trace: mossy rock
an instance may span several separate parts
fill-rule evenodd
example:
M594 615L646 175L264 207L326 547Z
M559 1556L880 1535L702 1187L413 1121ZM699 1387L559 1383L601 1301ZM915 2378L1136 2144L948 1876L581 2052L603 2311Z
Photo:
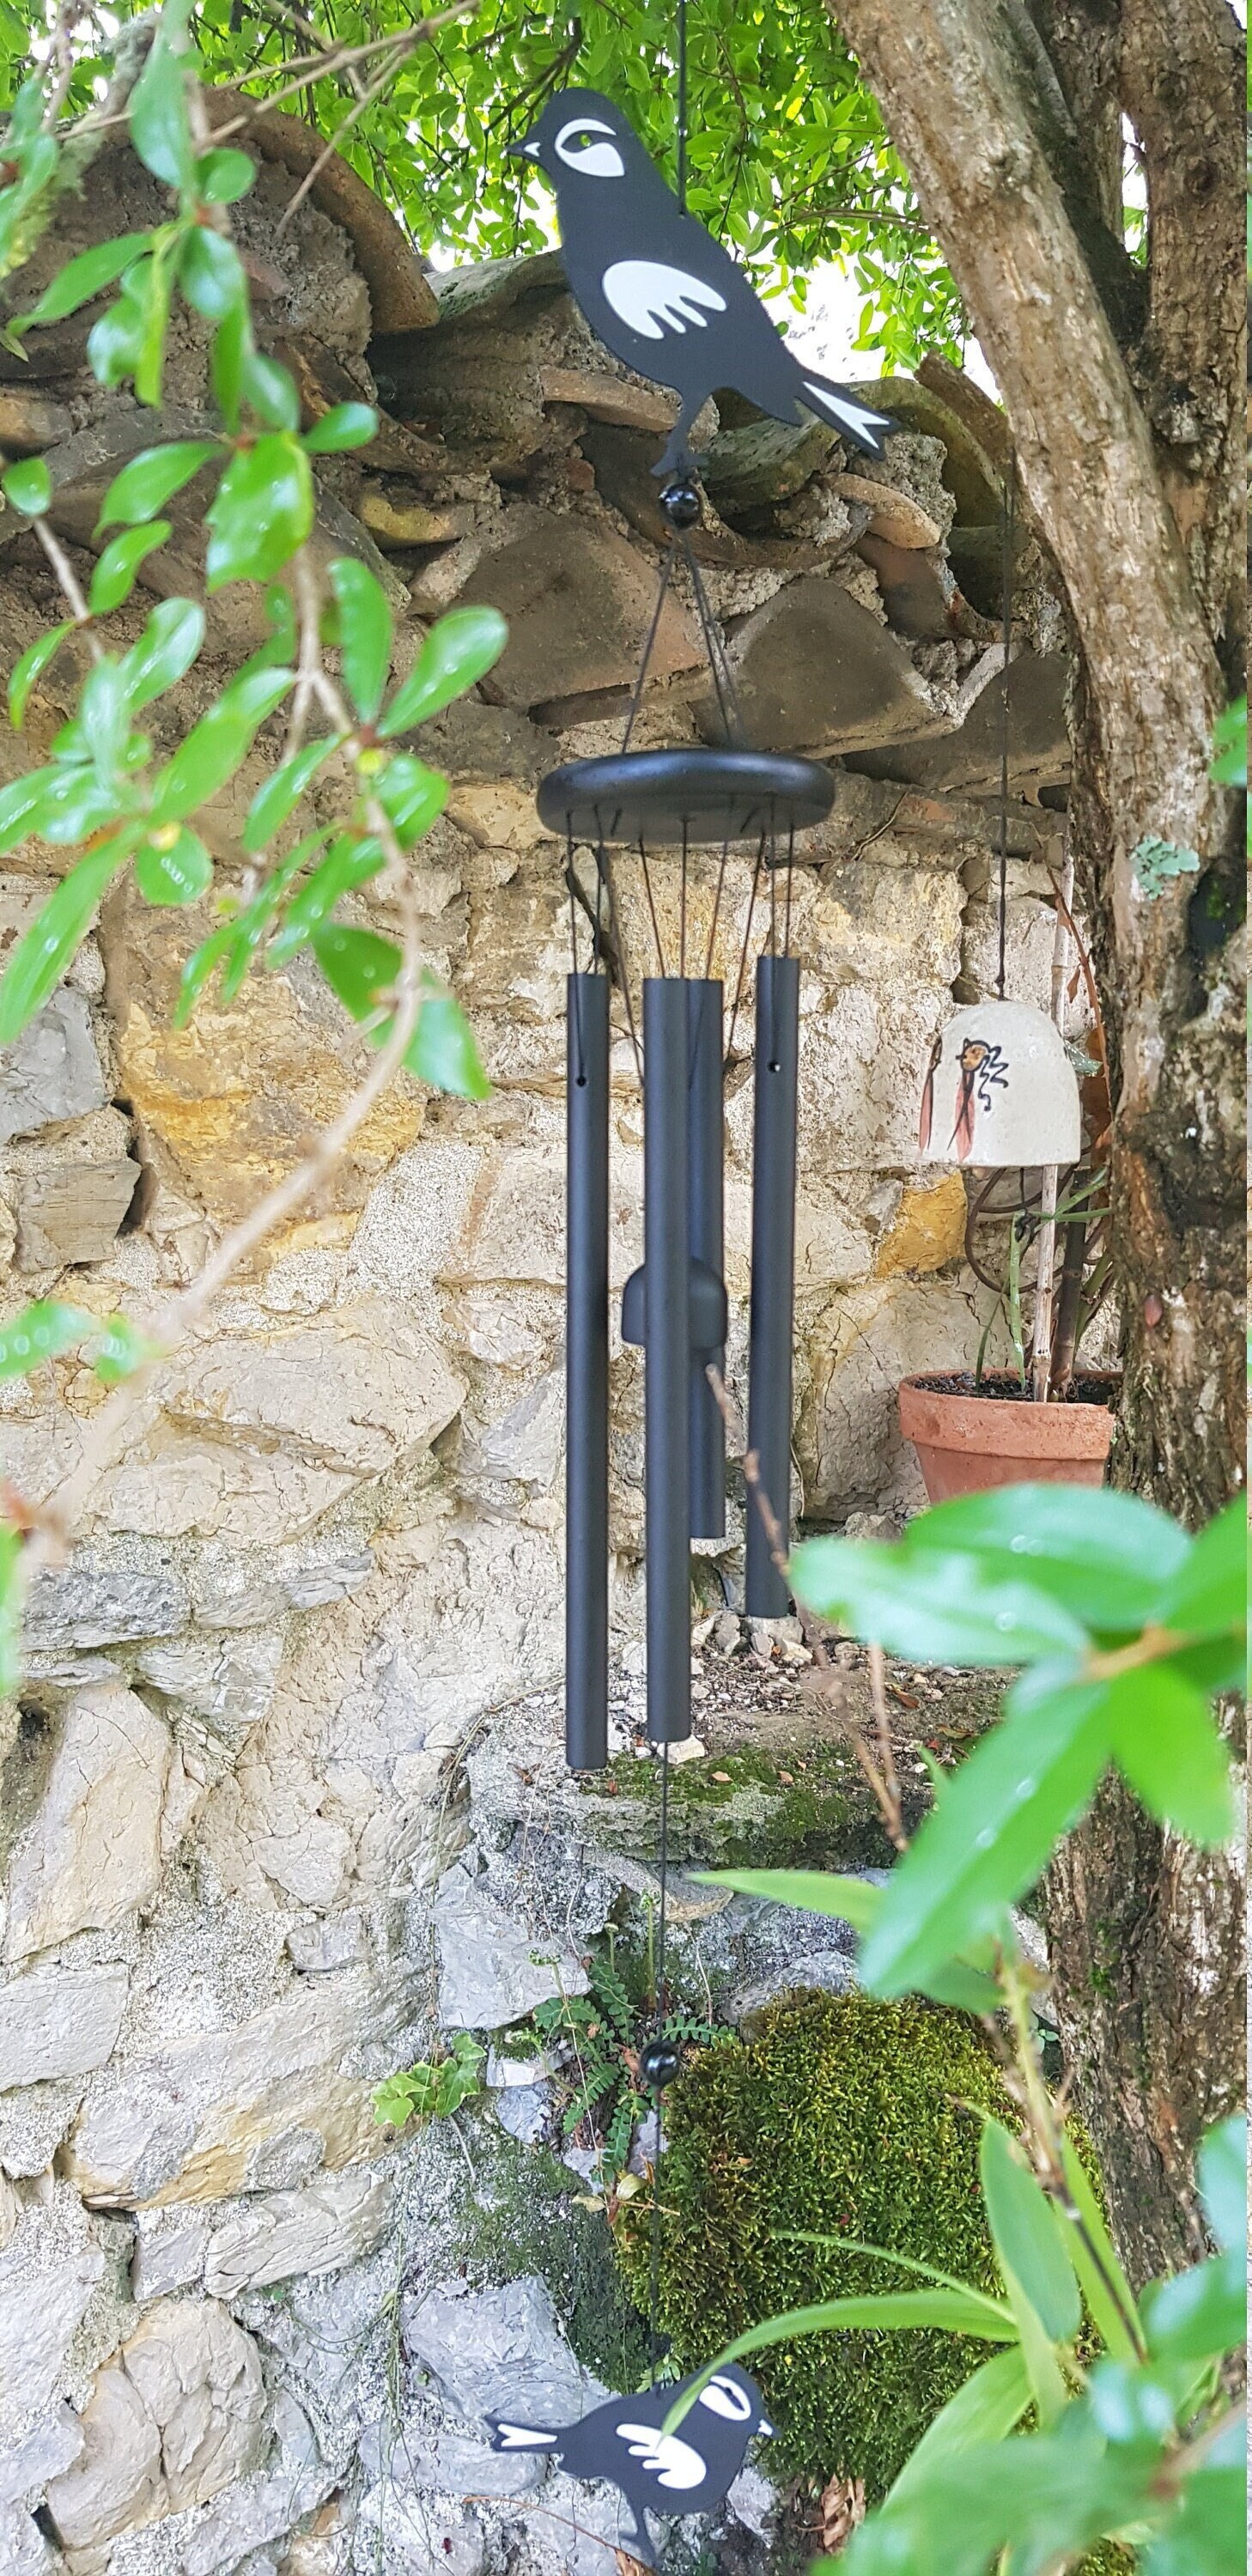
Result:
M873 1799L853 1755L843 1744L801 1741L797 1746L767 1753L754 1748L709 1754L704 1760L669 1766L669 1848L672 1861L692 1867L779 1866L844 1869L890 1866L893 1854ZM628 1755L580 1783L580 1808L587 1816L587 1829L602 1848L655 1859L660 1843L660 1770Z
M474 2124L475 2186L464 2190L456 2213L456 2251L474 2284L501 2283L537 2274L546 2281L576 2358L606 2385L623 2391L643 2384L648 2364L648 2329L613 2258L610 2238L600 2211L578 2205L582 2187L573 2173L544 2147L520 2147L488 2117Z
M695 2367L750 2326L787 2309L825 2298L917 2286L909 2277L869 2257L795 2241L794 2230L854 2239L912 2256L994 2293L998 2285L978 2176L978 2105L1004 2117L1010 2112L994 2061L971 2021L913 1999L889 2005L854 1992L787 1996L763 2014L746 2045L693 2058L667 2095L668 2151L664 2158L660 2322L681 2368ZM987 2355L987 2346L939 2331L811 2335L761 2355L755 2369L778 2437L769 2447L769 2473L827 2480L835 2473L863 2478L869 2502L881 2499L939 2409ZM648 2212L632 2210L618 2225L616 2240L625 2278L637 2301L647 2304Z

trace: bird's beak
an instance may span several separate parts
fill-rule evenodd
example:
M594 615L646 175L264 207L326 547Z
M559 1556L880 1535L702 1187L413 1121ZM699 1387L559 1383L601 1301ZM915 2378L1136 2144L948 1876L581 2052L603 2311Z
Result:
M510 144L505 147L505 158L538 160L539 155L539 147L532 139L528 138L522 141Z

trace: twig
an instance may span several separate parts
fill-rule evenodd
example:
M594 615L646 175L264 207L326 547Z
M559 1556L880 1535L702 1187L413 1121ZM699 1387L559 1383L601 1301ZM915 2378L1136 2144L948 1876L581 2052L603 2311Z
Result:
M343 119L293 193L276 228L276 239L280 238L328 164L337 154L344 138L365 111L385 90L402 62L414 49L418 39L410 37L397 46L394 55L388 57L372 83L360 90L355 103Z
M102 648L92 626L90 610L68 557L45 518L37 517L32 522L35 535L51 566L76 624L86 630L88 647L97 664L102 658Z
M866 1647L872 1699L875 1713L878 1749L884 1783L898 1825L900 1818L900 1786L896 1768L886 1696L886 1674L885 1657L881 1644L871 1643ZM904 1841L897 1841L893 1832L897 1850L906 1848Z
M890 1781L879 1771L858 1720L848 1711L843 1678L830 1659L820 1627L801 1600L796 1603L802 1631L822 1680L823 1693L829 1700L838 1723L846 1734L881 1813L891 1842L900 1854L909 1847L903 1826L899 1789L892 1764ZM748 1449L743 1456L744 1477L764 1527L772 1560L785 1581L789 1573L782 1528L761 1483L757 1453ZM732 1441L739 1437L739 1429L723 1378L714 1364L708 1364L705 1374Z

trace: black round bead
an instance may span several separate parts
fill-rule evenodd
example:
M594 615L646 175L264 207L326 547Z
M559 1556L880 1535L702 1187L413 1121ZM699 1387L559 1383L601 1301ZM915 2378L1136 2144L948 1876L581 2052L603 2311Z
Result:
M693 527L699 520L701 507L699 491L695 483L681 478L665 486L660 495L660 505L670 526L679 530Z
M658 2038L647 2043L641 2051L640 2064L644 2080L650 2089L659 2091L672 2080L678 2071L681 2061L681 2049L674 2041Z

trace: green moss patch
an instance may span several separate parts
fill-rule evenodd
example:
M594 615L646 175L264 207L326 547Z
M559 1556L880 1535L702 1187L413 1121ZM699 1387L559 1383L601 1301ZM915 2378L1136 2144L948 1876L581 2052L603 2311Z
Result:
M915 2001L885 2004L853 1993L787 1997L767 2011L745 2047L705 2053L690 2062L667 2096L668 2151L663 2158L661 2324L683 2369L702 2363L746 2328L784 2310L828 2297L917 2286L909 2277L865 2256L795 2242L794 2230L858 2239L920 2259L992 2291L998 2286L978 2180L979 2122L969 2103L1007 2113L994 2061L970 2021ZM835 2473L863 2478L870 2502L883 2496L935 2414L989 2351L987 2346L945 2333L912 2331L809 2336L760 2357L758 2375L777 2434L766 2463L771 2474L826 2480ZM648 2213L632 2209L617 2225L618 2258L635 2299L647 2303Z
M875 1805L853 1756L841 1744L800 1742L796 1747L768 1754L754 1748L710 1753L704 1760L670 1766L670 1848L673 1859L690 1866L796 1865L843 1868L889 1865L893 1855ZM580 1804L594 1809L593 1832L603 1847L654 1858L659 1849L660 1767L625 1756L581 1786Z

